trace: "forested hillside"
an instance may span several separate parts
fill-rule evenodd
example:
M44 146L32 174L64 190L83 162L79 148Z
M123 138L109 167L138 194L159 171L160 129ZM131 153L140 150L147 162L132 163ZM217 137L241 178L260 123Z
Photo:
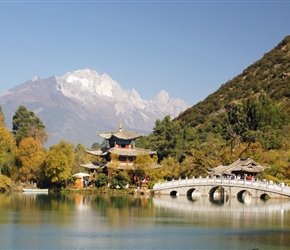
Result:
M235 102L236 103L251 97L258 96L262 91L268 95L273 101L282 105L282 103L288 112L290 108L289 102L290 92L290 36L287 36L272 50L264 55L262 59L259 60L247 68L239 75L221 86L217 91L210 95L203 101L196 104L179 115L176 120L181 122L183 124L189 124L194 127L204 123L209 119L209 115L221 111L230 104Z
M221 164L231 163L237 159L250 157L261 164L269 167L261 178L265 177L276 181L289 181L290 177L290 104L289 100L290 94L290 36L287 36L272 50L264 55L263 58L254 63L237 76L223 85L215 92L202 101L182 113L172 121L168 116L162 120L157 120L152 133L147 137L140 140L140 146L147 147L158 151L158 159L174 178L196 175L206 175L208 170Z

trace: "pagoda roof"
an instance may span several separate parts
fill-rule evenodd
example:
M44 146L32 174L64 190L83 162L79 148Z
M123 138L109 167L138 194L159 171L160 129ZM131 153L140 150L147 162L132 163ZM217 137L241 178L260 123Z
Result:
M90 162L90 163L79 164L81 165L79 166L89 169L97 169L105 167L103 166L105 165L100 166L102 165L97 165Z
M138 165L137 165L133 163L119 163L118 168L119 169L123 169L123 170L128 168L129 167L133 170L137 169ZM149 168L152 169L156 169L161 168L161 165L157 164L149 164ZM109 162L107 165L109 166Z
M94 155L101 156L105 155L109 152L117 155L128 156L148 155L157 154L157 152L156 151L152 151L148 149L136 148L129 148L131 149L123 148L119 148L113 147L115 148L111 148L106 151L102 151L101 149L93 150L85 150L89 153Z
M99 136L105 139L109 139L113 137L115 137L119 139L127 140L131 140L139 138L143 135L136 132L123 130L122 127L121 122L119 125L119 129L118 129L114 131L107 132L103 132L98 134Z
M109 139L113 137L115 137L119 139L127 140L131 140L139 138L144 135L134 132L123 130L115 130L115 131L99 133L98 135L103 138L105 139Z
M100 156L107 155L108 151L105 151L101 149L95 149L97 150L89 149L91 150L86 150L86 152L91 153L89 154Z
M260 165L250 158L245 158L247 159L239 159L231 164L229 165L221 165L215 168L211 169L211 171L209 171L215 175L219 175L226 174L230 175L233 171L241 171L251 173L259 173L263 171L267 168L265 167Z
M86 163L79 166L81 166L88 169L95 170L100 169L98 168L103 168L110 165L110 163L108 163L104 165L100 166L101 165L96 165L92 163ZM137 165L133 163L124 163L120 162L117 167L118 169L122 169L123 170L128 168L128 167L133 170L137 168ZM152 169L156 169L161 168L161 165L152 163L149 167Z
M148 149L136 148L127 149L125 148L118 148L114 147L116 148L110 148L109 151L111 153L119 155L130 156L146 155L150 155L158 153L156 151L152 151Z

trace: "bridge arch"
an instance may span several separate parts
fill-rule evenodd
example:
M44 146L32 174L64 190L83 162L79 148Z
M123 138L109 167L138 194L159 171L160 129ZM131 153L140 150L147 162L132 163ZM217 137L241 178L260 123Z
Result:
M190 197L198 195L197 191L198 192L199 191L195 188L191 188L187 190L186 195L188 197Z
M226 187L220 186L213 186L215 187L211 187L208 192L209 196L210 199L213 200L223 200L227 201L228 200L230 196L230 192L229 191Z
M249 190L241 189L243 190L241 190L237 193L236 198L242 203L246 203L250 201L253 195L252 194Z
M242 199L246 196L252 196L252 194L249 190L244 189L240 190L237 194L237 198Z
M170 196L174 197L179 196L179 195L178 191L174 190L173 189L170 193Z
M263 193L260 195L260 199L265 200L269 199L272 197L267 193Z

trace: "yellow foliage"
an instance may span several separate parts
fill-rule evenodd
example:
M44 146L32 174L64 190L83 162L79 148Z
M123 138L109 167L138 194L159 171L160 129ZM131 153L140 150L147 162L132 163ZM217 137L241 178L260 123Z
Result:
M17 149L15 140L13 134L4 126L0 126L0 173L7 172L7 174L13 175L14 160L17 153Z
M19 170L19 177L22 181L37 180L39 177L41 169L41 165L44 161L45 153L40 144L32 137L27 137L29 138L25 138L20 141L18 150L19 156L18 156L21 163L21 167Z
M61 141L60 143L51 147L47 154L43 165L45 174L51 181L55 183L67 180L71 175L71 171L73 166L75 155L74 150L74 146L72 143L64 142L66 141Z
M11 186L12 182L10 178L4 175L1 175L0 173L0 192L3 192L8 191Z
M180 168L180 163L175 159L171 157L167 158L165 158L161 163L162 168L160 170L160 174L162 177L163 179L164 177L166 178L170 177L175 179L179 178L180 174L181 166Z
M115 154L111 154L110 157L111 159L109 163L108 162L108 167L109 171L112 175L116 174L118 170L120 164L119 163L119 158L118 160L119 155Z

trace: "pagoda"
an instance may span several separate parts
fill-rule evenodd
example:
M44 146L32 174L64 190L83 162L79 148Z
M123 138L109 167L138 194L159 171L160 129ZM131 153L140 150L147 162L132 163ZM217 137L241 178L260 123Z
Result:
M104 139L103 143L102 143L100 148L93 150L85 150L89 153L93 155L99 156L104 159L104 163L92 163L84 164L80 165L91 170L96 170L100 168L107 169L112 162L112 154L114 154L118 159L117 163L115 163L116 168L120 170L128 169L132 170L136 169L135 161L137 156L144 155L148 155L152 157L158 153L156 151L152 151L148 149L139 148L135 147L135 141L143 135L136 132L128 131L122 129L122 125L120 121L119 127L116 131L104 132L97 134ZM151 169L160 168L161 166L157 164L151 164L150 167Z

